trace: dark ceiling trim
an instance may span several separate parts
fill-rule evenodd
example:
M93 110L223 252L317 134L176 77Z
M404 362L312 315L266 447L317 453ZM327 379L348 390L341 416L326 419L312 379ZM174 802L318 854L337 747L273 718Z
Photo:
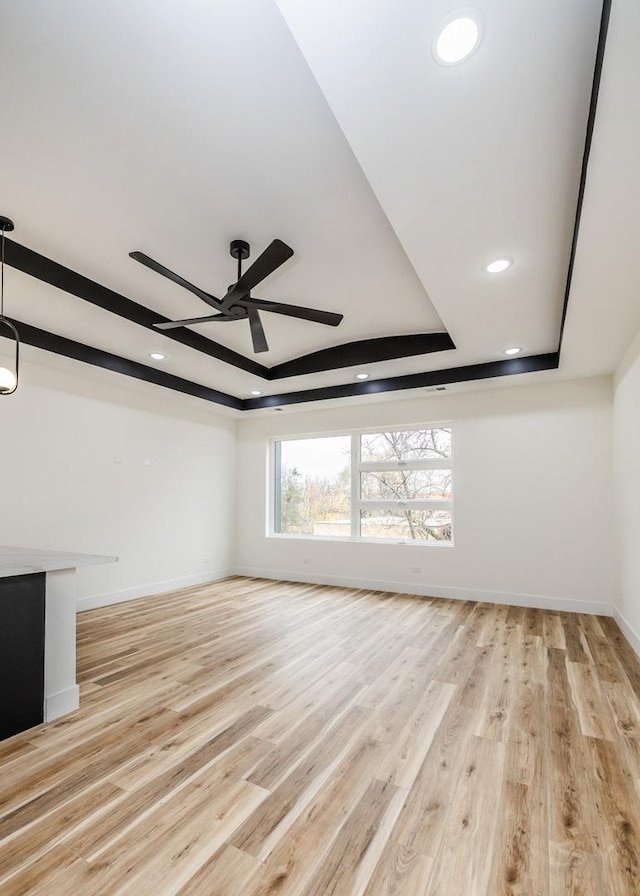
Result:
M455 349L455 345L448 333L431 333L384 337L351 342L311 353L270 368L268 380L272 380L359 365Z
M520 358L516 358L406 375L357 383L352 383L244 400L243 410L251 410L263 408L271 408L284 405L356 396L450 384L540 371L557 369L559 365L559 352L555 352Z
M82 343L40 329L13 319L23 343L47 351L214 403L242 411L353 396L362 396L393 391L413 389L556 369L559 363L559 353L550 353L393 377L363 382L358 382L249 399L242 399Z
M244 401L236 397L145 365L40 329L19 321L12 320L18 330L22 343L130 377L238 410L244 410Z
M310 373L452 349L456 346L447 333L415 334L357 341L311 353L270 368L240 354L187 328L180 328L162 332L163 336L257 376L267 381ZM12 267L103 309L153 331L157 335L154 325L169 320L150 309L18 243L6 239L5 248L5 261Z
M600 86L611 10L612 0L603 0L598 43L596 54L590 102L577 203L567 277L565 289L558 347L558 351L561 350L566 320L579 234L589 160L595 123Z
M106 287L11 240L5 239L5 260L7 264L25 273L110 312L153 331L156 336L160 333L154 327L154 323L167 323L168 319ZM266 377L268 369L260 364L191 330L182 328L161 332L163 336L255 375Z

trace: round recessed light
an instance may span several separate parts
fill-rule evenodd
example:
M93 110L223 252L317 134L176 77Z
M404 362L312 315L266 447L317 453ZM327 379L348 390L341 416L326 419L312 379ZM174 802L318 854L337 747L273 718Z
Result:
M151 352L147 355L152 359L158 361L165 360L167 356L164 354L160 352Z
M253 396L258 396L262 395L262 392L259 390L251 390L250 394Z
M521 352L523 348L519 347L512 347L505 349L503 353L506 355L510 356L515 355Z
M433 54L436 61L440 64L446 66L456 65L469 58L475 51L479 45L482 36L480 15L476 10L461 9L452 12L442 22L438 33L433 43Z
M513 264L513 259L508 257L501 257L489 263L485 266L485 270L489 273L495 274L496 273L500 273L510 268Z
M369 378L369 374L364 372L359 373L355 375L358 380L365 380Z

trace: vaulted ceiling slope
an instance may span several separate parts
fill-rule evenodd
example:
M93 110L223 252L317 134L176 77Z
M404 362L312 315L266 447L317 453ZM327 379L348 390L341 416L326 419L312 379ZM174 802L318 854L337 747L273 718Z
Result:
M53 352L241 409L557 367L561 318L574 237L599 40L603 47L602 0L537 1L481 0L475 6L483 37L475 53L460 65L442 66L433 57L433 41L456 5L438 0L242 0L133 0L91 4L78 0L1 5L0 52L6 77L1 108L2 209L17 224L7 254L7 314L20 323L32 353ZM255 356L246 320L161 332L153 328L158 321L202 316L211 310L197 297L132 260L128 253L140 250L218 298L237 277L228 242L238 237L251 242L253 261L275 237L290 245L296 254L259 286L259 297L344 314L339 328L264 313L270 352ZM487 274L486 263L506 255L514 264L502 274ZM512 345L522 349L521 356L508 361L502 352ZM161 363L148 358L153 351L167 355ZM366 384L355 380L358 371L370 375Z

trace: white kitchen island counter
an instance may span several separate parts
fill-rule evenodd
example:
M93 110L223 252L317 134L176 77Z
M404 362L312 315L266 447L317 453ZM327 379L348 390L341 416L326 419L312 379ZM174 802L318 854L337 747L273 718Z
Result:
M39 721L49 721L79 708L79 690L76 680L76 568L83 566L117 562L117 557L8 546L0 546L0 621L4 661L0 683L0 703L15 712L16 723L5 722L4 736L39 722L27 713L24 717L27 721L21 722L20 702L23 695L33 703L34 695L27 693L37 678L43 679L42 716ZM44 621L44 663L32 641L41 636ZM44 607L41 597L44 576Z
M29 548L0 546L0 577L28 574L38 572L47 572L115 562L119 559L113 556L96 555L80 553L72 553Z

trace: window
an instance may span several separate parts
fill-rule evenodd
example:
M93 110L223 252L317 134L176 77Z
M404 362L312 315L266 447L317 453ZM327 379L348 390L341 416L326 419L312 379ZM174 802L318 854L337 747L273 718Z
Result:
M279 534L346 539L431 543L450 543L452 539L452 431L450 426L357 433L276 441L274 445L275 488L274 493L273 534Z

